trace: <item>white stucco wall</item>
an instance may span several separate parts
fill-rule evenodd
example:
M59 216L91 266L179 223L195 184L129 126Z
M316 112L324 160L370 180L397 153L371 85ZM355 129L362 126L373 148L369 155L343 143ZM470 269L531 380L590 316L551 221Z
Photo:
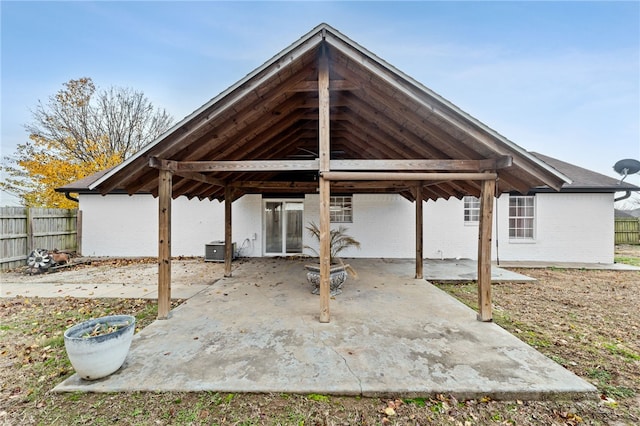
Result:
M613 263L615 246L614 239L614 194L587 194L542 193L535 195L535 239L529 242L510 241L508 237L508 196L498 198L500 208L498 220L500 224L499 235L499 254L501 260L562 261L568 262Z
M554 261L600 263L614 263L614 223L613 194L588 194L540 193L535 195L535 218L534 231L535 237L531 240L513 240L509 238L509 194L503 194L496 200L494 215L492 259L519 261ZM464 224L462 199L427 201L424 215L425 231L425 258L477 258L478 225Z
M136 195L114 194L109 196L91 195L81 195L79 207L82 212L82 254L86 256L158 256L158 200L149 195ZM172 255L204 256L204 243L214 240L224 240L224 209L221 203L208 201L190 200L180 197L172 201Z
M352 236L361 243L361 249L351 248L342 252L339 256L346 257L375 257L410 258L415 256L414 218L415 205L398 195L377 195L355 194L352 199L353 217L353 223L342 224L348 228L347 233ZM319 198L316 194L305 197L305 223L312 221L319 225ZM305 231L304 243L317 249L318 245ZM340 224L332 224L332 228L337 228Z
M262 256L262 239L263 235L262 226L262 207L263 201L260 195L249 194L242 197L234 202L232 208L232 240L237 243L237 248L241 257L258 257ZM224 240L224 213L223 211L221 222L223 232L221 240Z
M470 225L464 223L463 201L453 198L449 200L440 199L436 201L429 201L424 204L424 257L429 258L477 258L478 225L474 224Z
M499 254L501 260L559 261L599 263L612 263L614 252L613 194L573 194L552 193L535 195L535 238L530 241L510 241L508 233L508 194L503 194L497 201L492 250L493 259ZM83 213L83 254L91 256L157 256L157 200L149 195L111 195L104 197L97 195L81 195L80 208ZM415 205L398 195L357 195L353 197L353 223L346 224L349 233L362 243L361 250L353 249L343 253L343 257L373 257L410 258L415 255L414 220ZM463 201L453 199L426 202L424 206L424 253L426 258L477 258L478 226L463 223ZM190 200L180 197L172 202L172 255L203 256L205 243L224 239L224 205L217 202ZM258 195L245 195L233 204L233 238L242 257L263 256L263 238L262 197ZM304 198L304 223L318 220L319 204L317 195L313 194ZM304 244L314 246L315 242L304 232Z

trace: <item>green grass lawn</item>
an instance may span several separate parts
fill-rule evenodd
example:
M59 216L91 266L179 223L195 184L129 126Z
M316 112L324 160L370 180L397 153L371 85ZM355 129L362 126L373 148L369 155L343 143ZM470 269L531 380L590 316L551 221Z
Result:
M626 256L615 256L614 259L615 263L621 263L636 266L640 266L640 258L636 257Z

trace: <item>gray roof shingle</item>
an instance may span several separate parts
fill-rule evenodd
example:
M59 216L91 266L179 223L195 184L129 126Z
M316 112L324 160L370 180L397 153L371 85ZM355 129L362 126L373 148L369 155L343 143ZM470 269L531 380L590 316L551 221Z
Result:
M630 183L624 182L620 183L620 180L553 158L536 152L531 152L534 156L543 161L563 174L572 179L572 183L568 184L564 184L561 190L563 192L607 192L630 191L640 191L640 187L634 185ZM543 192L552 191L549 187L538 187L531 192Z

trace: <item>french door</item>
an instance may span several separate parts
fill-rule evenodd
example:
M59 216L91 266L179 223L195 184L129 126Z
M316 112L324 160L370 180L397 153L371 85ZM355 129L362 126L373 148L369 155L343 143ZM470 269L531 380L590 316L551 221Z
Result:
M303 201L299 200L265 200L263 206L264 222L264 255L282 255L298 253L302 253L303 249L302 237L303 229Z

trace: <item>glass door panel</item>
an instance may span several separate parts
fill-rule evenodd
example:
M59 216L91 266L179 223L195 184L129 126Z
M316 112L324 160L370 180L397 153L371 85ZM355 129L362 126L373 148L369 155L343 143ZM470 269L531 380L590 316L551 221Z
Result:
M264 204L264 216L265 254L269 255L295 253L302 253L303 249L302 237L303 229L303 201L266 201Z
M303 248L302 239L302 234L303 228L302 224L303 220L303 202L285 202L286 220L286 253L302 253Z
M265 205L264 215L265 223L265 253L282 253L282 232L283 228L282 211L282 202L266 202Z

